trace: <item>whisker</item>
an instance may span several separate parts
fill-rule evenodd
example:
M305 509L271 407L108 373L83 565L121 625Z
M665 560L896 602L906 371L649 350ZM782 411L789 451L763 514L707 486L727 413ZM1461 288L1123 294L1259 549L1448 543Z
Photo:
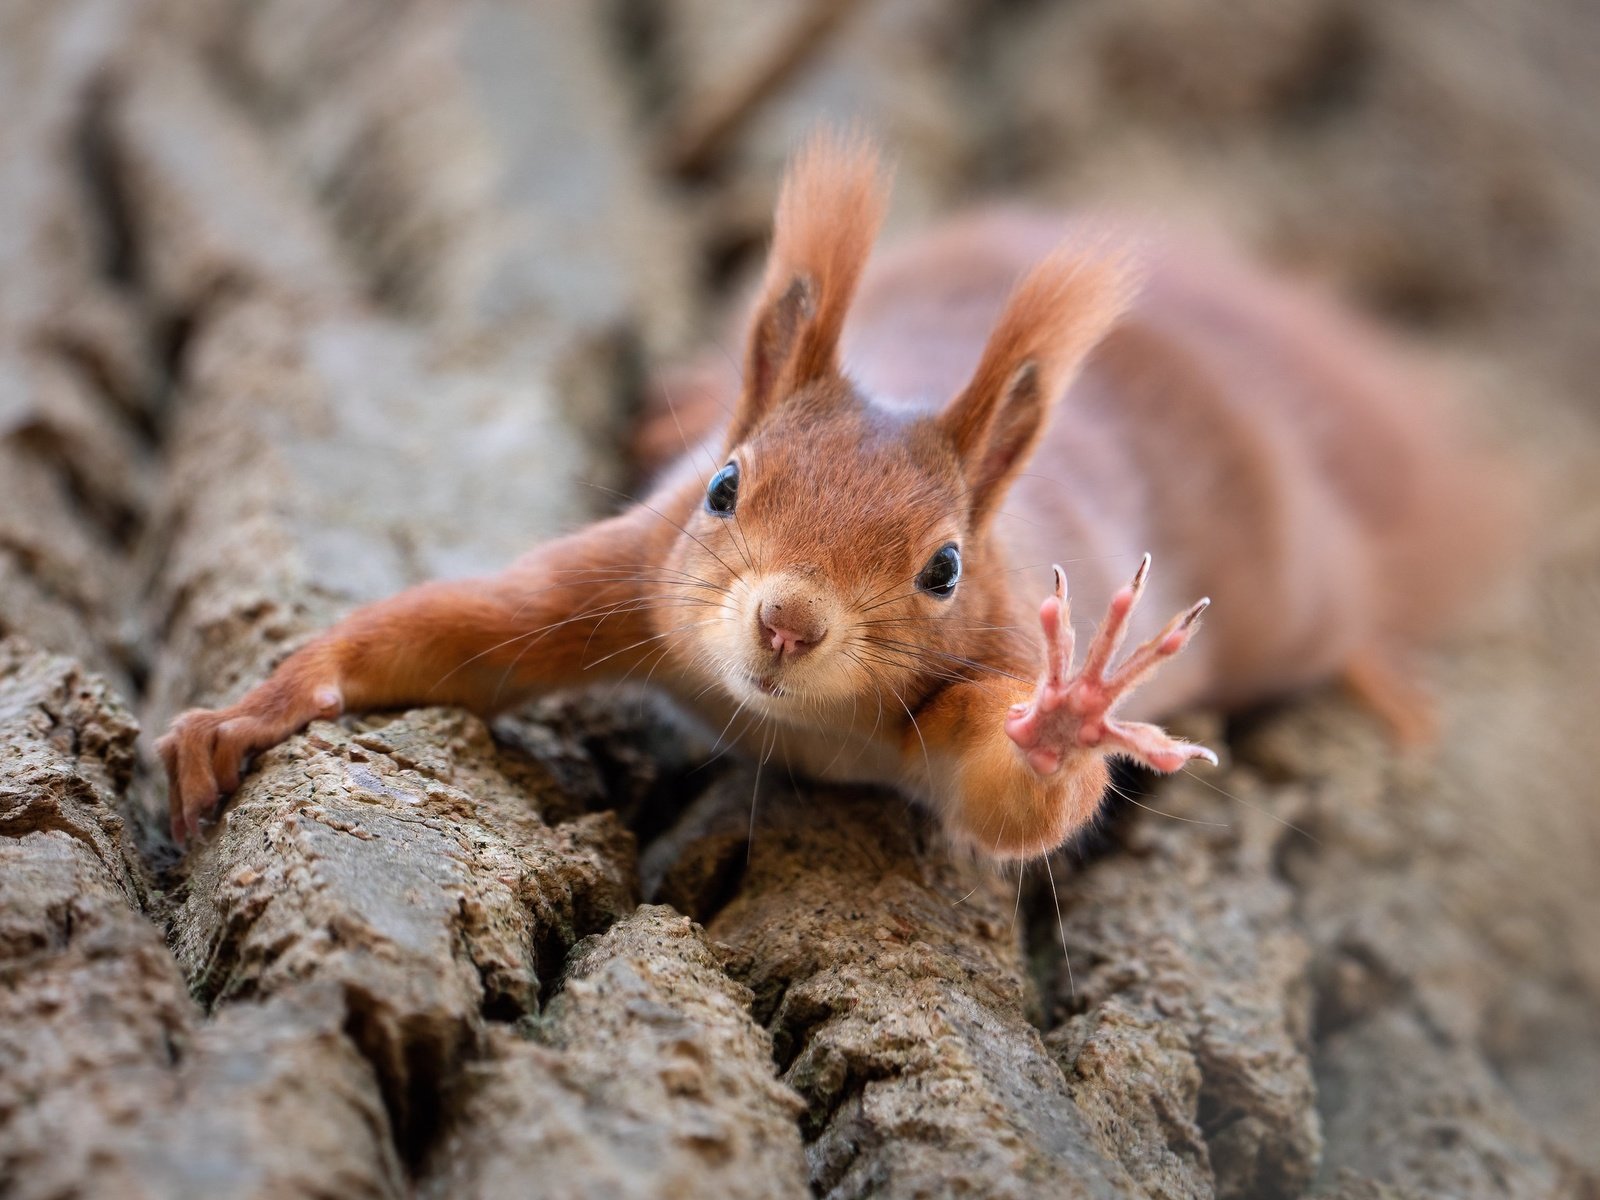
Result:
M860 653L867 656L880 665L891 665L952 682L970 681L979 684L968 675L936 662L925 661L920 652L878 644L862 639L858 644Z
M613 616L624 614L631 615L638 613L659 611L675 608L707 607L720 608L718 603L697 598L679 597L664 597L633 605L623 602L597 619L586 640L583 651L586 654L604 621Z
M854 622L855 626L902 625L928 625L936 621L941 629L973 630L986 631L1013 632L1020 631L1024 627L1017 625L999 625L983 622L962 622L944 618L930 618L920 615L889 617Z
M629 597L625 599L605 604L574 614L570 614L546 625L522 631L470 656L444 674L430 686L425 695L430 695L454 674L476 661L525 639L531 638L540 639L556 629L599 614L602 621L610 613L606 611L619 606L635 603L639 597ZM512 667L521 658L520 654L512 661Z
M1198 782L1252 810L1261 813L1317 845L1321 845L1321 841L1309 832L1266 808L1251 803L1197 775L1188 766L1182 768L1183 772Z
M963 904L974 895L981 885L981 883L975 885L971 890L957 901L952 902L952 908Z
M762 771L776 744L776 725L768 728L773 734L772 740L767 746L757 763L752 793L749 828L747 839L747 849L746 866L748 867L753 850L756 810Z
M726 748L719 749L722 745L723 741L734 722L744 711L748 703L747 699L741 700L719 734L712 747L713 755L694 769L694 771L703 770L722 757L734 743L730 742ZM751 725L747 724L740 734L736 736L735 741L742 740L743 734L749 730Z
M873 653L863 651L864 659L857 659L864 666L868 662L881 666L913 671L922 676L949 683L967 683L993 694L983 681L949 671L914 660L903 657L897 658L892 656L904 652L892 651L880 651Z
M693 453L678 415L675 402L671 389L668 385L666 373L657 371L658 375L671 417L683 443L686 456L692 459ZM705 443L701 442L697 446L703 453L711 469L711 475L707 475L702 483L707 484L718 468L715 459L711 454Z
M738 388L742 389L744 381L742 366L728 350L720 338L713 338L710 343L727 361L737 382ZM734 409L716 393L712 393L717 402L731 418L735 415Z
M984 690L986 694L995 695L992 681L973 671L980 671L1024 682L1028 681L998 668L985 667L974 663L970 668L963 670L967 665L958 661L951 665L941 664L937 659L929 661L928 655L934 653L926 650L863 643L887 665L892 665L951 683L966 683Z
M620 565L606 568L549 568L548 574L577 577L537 590L543 592L582 583L636 582L653 583L676 586L687 586L688 582L713 590L722 591L719 586L692 573L662 564L651 566L654 571L671 572L682 579L658 578L636 572L624 573L615 573L621 570ZM602 575L601 570L613 573Z
M1067 566L1082 562L1121 556L1104 555L1087 557L1055 559L1050 562L1040 562L979 572L965 573L960 577L962 582L1037 569L1055 564ZM914 585L911 590L875 603L870 603L882 596L886 588L865 600L859 602L858 612L865 613L915 595L916 591ZM906 580L898 580L888 586L892 588L901 584Z
M763 718L759 712L751 710L741 728L734 733L732 740L708 760L696 768L697 771L710 766L728 754L738 745L744 742L751 732L762 724Z
M838 761L850 742L847 738L841 737L839 747L834 756L820 774L825 778ZM849 724L853 732L855 728L855 720L859 705L860 692L859 688L852 697L852 706ZM847 648L845 654L865 670L865 664L850 654Z
M1176 821L1220 828L1232 828L1228 822L1218 822L1185 817L1163 811L1141 802L1119 786L1114 782L1108 782L1108 787L1116 794L1131 804L1141 809Z
M699 628L728 618L716 617L700 621L687 623L629 644L589 663L584 664L581 669L588 670L628 651L655 641L695 628Z
M998 667L959 655L933 648L872 635L865 635L862 640L886 650L898 650L919 655L931 655L943 660L976 670L998 675L1024 683L1034 683L1032 679L1018 675Z
M692 460L693 454L677 413L674 399L663 378L663 389L671 416L683 443L686 457ZM755 566L748 552L748 541L743 536L742 526L739 526L739 538L733 537L732 527L729 528L730 538L734 543L749 570L755 572ZM702 487L709 485L709 481L719 468L703 442L701 448L711 467L711 475L702 480ZM739 524L736 510L733 515L735 525ZM746 544L740 545L741 539Z
M749 569L754 573L756 569L752 556L749 550L748 536L743 529L736 505L732 515L732 524L728 527L730 537L740 549L742 555ZM737 531L737 539L732 535Z
M596 483L585 481L587 486L601 490L637 504L656 515L699 545L730 573L736 581L744 578L704 542L658 509L643 501L635 501L625 493Z
M925 767L928 773L927 777L930 782L936 778L931 767L931 760L920 727L911 710L897 692L890 685L889 690L905 711L917 735L925 761Z
M652 652L654 663L641 681L641 687L648 687L655 672L670 656L672 648L671 643L667 643ZM642 662L629 669L618 682L620 684L625 683L637 666L642 664Z
M662 596L658 597L630 597L617 601L592 607L518 634L467 658L434 684L434 689L452 674L477 660L524 639L533 638L532 642L522 648L507 667L507 675L513 669L532 645L554 630L593 618L596 624L585 644L585 649L602 623L614 615L675 607L714 607L713 602L691 597Z
M866 655L868 661L878 666L913 672L921 678L927 678L944 683L970 686L978 689L991 698L997 698L998 694L990 683L967 675L956 673L913 660L887 656L903 652L892 651Z
M1064 920L1062 915L1059 895L1054 881L1050 853L1043 856L1046 865L1056 911L1059 934L1069 980L1069 994L1074 1004L1076 1003L1076 990L1064 928Z
M685 597L659 597L655 598L633 598L575 614L536 631L539 635L525 642L507 665L497 684L494 696L496 704L509 679L528 651L552 631L578 621L594 618L594 622L579 657L587 653L602 624L613 616L677 607L717 607L710 601ZM501 648L519 639L514 638L496 648Z
M743 530L735 507L733 525L729 529L730 538L735 544L748 569L754 572L756 568L748 549L748 539ZM675 401L663 376L662 383L670 414L684 446L686 456L692 459L693 454L676 410ZM703 441L699 447L703 453L712 471L702 482L703 487L709 485L710 478L719 470L715 459ZM734 527L738 532L738 538L733 537Z

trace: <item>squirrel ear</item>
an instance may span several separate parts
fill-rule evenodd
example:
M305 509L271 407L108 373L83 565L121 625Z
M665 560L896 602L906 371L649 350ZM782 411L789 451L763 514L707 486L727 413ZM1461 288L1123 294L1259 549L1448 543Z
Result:
M773 245L748 336L743 389L729 436L736 444L770 410L777 398L820 377L838 372L837 347L845 317L887 206L888 186L875 146L861 134L820 131L809 139L791 162L777 202Z
M987 343L972 380L938 418L961 460L970 491L974 526L983 524L1037 442L1050 408L1080 368L1084 360L1131 303L1136 287L1135 273L1126 256L1064 245L1029 272L1015 289Z
M780 378L793 358L802 327L815 316L815 286L808 277L797 275L792 278L786 288L768 303L759 306L753 318L749 334L743 390L735 422L734 441L739 440L769 407Z

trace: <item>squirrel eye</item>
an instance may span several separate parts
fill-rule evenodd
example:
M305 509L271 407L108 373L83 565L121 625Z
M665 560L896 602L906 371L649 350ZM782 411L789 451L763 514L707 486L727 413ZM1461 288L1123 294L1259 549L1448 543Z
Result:
M948 599L954 594L960 575L961 562L959 548L952 543L944 546L935 553L917 576L916 583L918 588L940 599Z
M736 502L739 478L739 469L736 463L730 462L715 474L708 483L705 505L706 510L714 515L725 517L733 514Z

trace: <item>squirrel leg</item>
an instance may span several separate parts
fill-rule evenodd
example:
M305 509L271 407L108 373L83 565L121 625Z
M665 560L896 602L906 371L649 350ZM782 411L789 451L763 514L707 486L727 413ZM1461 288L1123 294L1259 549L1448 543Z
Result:
M1004 732L1022 750L1030 766L1044 776L1056 772L1071 753L1088 748L1123 755L1165 774L1198 757L1214 764L1216 755L1204 747L1173 738L1154 725L1116 720L1114 706L1188 643L1209 600L1202 600L1173 618L1160 633L1134 650L1116 670L1111 667L1147 578L1151 558L1146 555L1132 581L1114 594L1106 616L1089 647L1082 670L1072 675L1073 647L1065 573L1056 566L1056 590L1041 606L1040 619L1046 646L1046 667L1033 696L1009 710Z
M180 846L199 832L201 819L211 816L222 796L237 788L247 756L281 742L316 719L330 719L349 711L414 703L471 703L484 673L471 669L470 660L509 632L511 606L492 601L495 580L462 583L424 585L358 610L281 663L269 678L232 705L216 710L193 709L181 714L155 746L168 775L171 831ZM464 664L470 664L453 680L447 673Z
M654 561L652 513L636 509L544 546L501 575L479 580L427 583L360 609L286 659L271 676L230 707L183 712L155 745L168 777L171 830L180 846L196 834L224 795L237 787L248 756L281 742L313 721L355 711L432 704L457 704L486 714L542 691L626 671L662 643L650 634L650 610L699 602L677 595L672 575L632 565Z

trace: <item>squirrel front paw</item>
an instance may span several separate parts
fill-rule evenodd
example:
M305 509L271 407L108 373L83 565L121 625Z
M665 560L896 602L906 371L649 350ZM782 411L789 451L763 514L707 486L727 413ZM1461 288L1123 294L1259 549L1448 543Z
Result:
M1155 725L1115 720L1113 713L1116 704L1187 644L1210 600L1204 598L1171 620L1159 634L1134 650L1116 671L1109 670L1144 586L1151 560L1146 553L1134 578L1113 596L1107 614L1090 644L1082 670L1072 675L1074 644L1065 572L1055 565L1055 592L1042 603L1039 616L1045 639L1045 668L1032 698L1010 709L1004 731L1023 752L1032 769L1043 777L1058 771L1066 759L1088 748L1123 755L1165 774L1198 757L1216 765L1216 757L1208 748L1173 738Z
M290 690L269 682L230 708L219 710L194 709L181 714L155 745L168 777L170 827L173 839L181 847L200 832L201 822L212 815L223 797L237 788L248 755L275 745L314 719L337 717L343 710L343 699L337 687L324 686L311 689L299 700Z

